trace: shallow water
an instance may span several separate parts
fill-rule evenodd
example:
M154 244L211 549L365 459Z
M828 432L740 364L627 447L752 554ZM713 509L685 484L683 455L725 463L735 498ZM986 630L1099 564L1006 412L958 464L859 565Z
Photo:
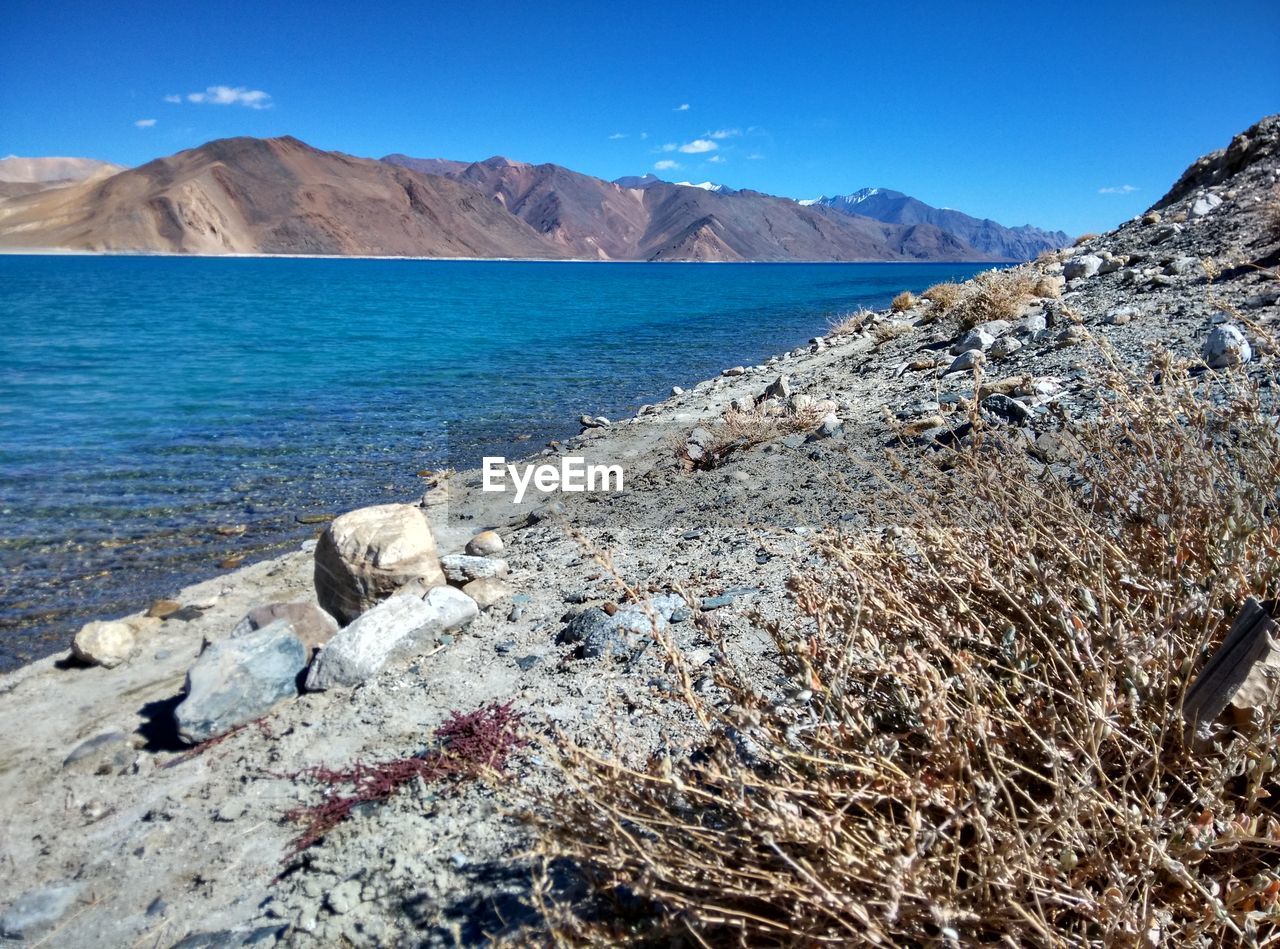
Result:
M485 451L521 454L549 438L575 434L581 413L619 417L734 364L751 364L822 333L834 316L859 306L883 306L897 291L970 276L978 267L958 264L697 265L391 260L0 256L0 670L57 650L84 618L121 615L220 570L219 563L234 555L261 556L316 532L298 518L419 495L421 468L474 466ZM243 537L221 536L217 526L246 524ZM520 435L534 436L524 449L512 446Z

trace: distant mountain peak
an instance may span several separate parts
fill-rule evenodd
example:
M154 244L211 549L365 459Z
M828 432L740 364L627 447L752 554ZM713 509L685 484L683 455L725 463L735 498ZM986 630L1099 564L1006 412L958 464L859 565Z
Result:
M673 182L678 186L694 188L717 193L722 193L730 191L725 185L706 181L699 183L695 183L687 181Z
M1070 237L1062 231L1048 231L1027 225L1016 227L1005 227L989 219L979 219L950 208L936 208L901 192L879 187L866 187L845 195L800 200L802 206L823 206L845 214L872 218L881 222L909 226L927 223L957 238L975 249L996 259L1013 261L1033 259L1044 251L1056 249L1070 243Z

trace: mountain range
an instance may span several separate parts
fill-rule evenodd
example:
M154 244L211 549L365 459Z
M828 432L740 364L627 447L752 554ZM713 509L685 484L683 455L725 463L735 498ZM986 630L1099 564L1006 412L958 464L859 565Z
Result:
M879 221L907 225L930 224L956 237L976 250L1003 260L1031 260L1043 252L1070 244L1071 238L1062 231L1048 231L1029 225L1009 228L989 219L979 219L950 208L936 208L901 192L880 188L865 188L847 195L831 197L824 196L801 204L826 206L847 214L870 217Z
M0 161L0 247L184 254L265 254L566 258L603 260L796 261L1002 261L1034 256L1042 247L1035 242L1066 243L1066 236L1032 228L1002 228L955 212L931 208L898 192L878 192L860 202L834 198L805 202L708 183L671 183L649 175L610 182L547 163L539 166L497 157L477 162L390 155L380 161L318 150L294 138L225 138L129 170L84 159L5 159ZM906 199L895 206L874 199L879 193Z

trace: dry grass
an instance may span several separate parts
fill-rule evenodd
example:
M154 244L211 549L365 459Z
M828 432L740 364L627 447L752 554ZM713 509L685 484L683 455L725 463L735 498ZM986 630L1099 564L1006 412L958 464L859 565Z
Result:
M671 750L635 767L562 740L558 762L568 786L540 823L543 856L574 860L607 908L587 920L567 906L544 905L553 934L569 943L723 945L1254 945L1280 942L1280 825L1275 714L1195 743L1183 730L1180 706L1185 687L1246 595L1275 596L1280 575L1280 526L1274 518L1280 449L1269 392L1233 375L1195 379L1166 357L1148 374L1102 378L1102 418L1073 432L1078 452L1070 475L1044 470L989 430L954 456L950 474L898 472L892 500L903 514L884 535L828 535L817 544L823 561L792 579L796 618L768 624L783 684L761 684L728 661L718 666L718 693L694 693L680 655L666 642L688 722L703 726L695 755Z
M1012 320L1017 318L1023 305L1033 298L1039 281L1025 270L1017 269L988 271L979 274L973 279L970 290L955 310L962 330L966 330L984 322L997 319Z
M946 282L932 285L923 292L922 297L934 304L935 308L944 313L954 308L963 298L965 294L963 285L952 282Z
M697 445L698 451L692 451L693 443L682 438L672 447L685 470L709 470L719 467L733 454L795 433L805 433L815 430L821 423L825 412L815 406L808 406L793 414L771 415L757 409L752 411L726 410L718 422L701 427L710 436Z
M1280 239L1280 184L1272 188L1264 200L1263 215L1264 229L1274 239Z
M864 331L874 315L873 311L863 308L837 319L830 323L827 336L835 337L853 335L859 335Z
M909 310L916 305L917 301L916 297L909 291L903 291L893 298L891 305L892 312L897 313L901 313Z
M1101 236L1101 234L1090 232L1079 235L1074 241L1072 246L1079 247Z
M913 325L909 322L898 320L891 320L875 325L872 330L872 338L877 346L883 345L895 339L911 334L914 330Z

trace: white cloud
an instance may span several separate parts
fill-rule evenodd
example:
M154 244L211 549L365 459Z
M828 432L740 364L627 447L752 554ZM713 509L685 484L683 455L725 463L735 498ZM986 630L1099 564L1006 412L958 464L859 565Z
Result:
M170 94L163 97L163 102L174 104L180 104L183 100L183 96L176 94Z
M726 162L726 159L721 155L711 155L707 160L711 163L716 163L718 164Z
M754 153L747 155L747 160L761 160L765 159L765 155L758 153Z
M674 109L673 111L682 112L690 110L690 105L687 103L683 103Z
M186 97L188 102L221 105L240 105L253 109L266 109L272 106L270 94L260 90L251 90L244 87L233 87L219 85L209 87L203 92L189 93Z
M138 128L150 128L156 125L157 120L153 118L147 118L145 119L140 119L134 122L134 125Z
M660 160L654 164L655 170L662 171L677 169L681 167L679 163L673 160Z
M741 133L739 129L722 129L711 131L704 133L706 137L713 139L721 140L733 137L739 136Z
M627 137L626 133L617 132L607 136L611 141L624 139Z
M1125 184L1117 187L1104 187L1099 189L1098 194L1130 194L1140 189L1129 184Z
M696 139L688 143L681 145L678 150L683 153L690 154L697 154L709 152L717 150L718 146L715 142L708 139Z

